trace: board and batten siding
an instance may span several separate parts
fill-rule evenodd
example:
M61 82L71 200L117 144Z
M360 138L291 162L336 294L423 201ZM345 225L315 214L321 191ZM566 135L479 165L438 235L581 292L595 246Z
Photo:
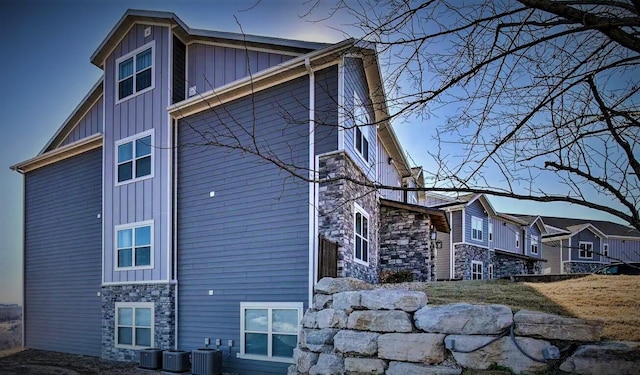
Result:
M570 261L587 261L596 262L600 261L601 241L600 237L599 237L589 229L586 228L575 234L570 237L571 254ZM593 258L579 258L579 242L591 242L593 245Z
M104 283L126 283L131 282L169 280L167 253L171 248L167 233L171 232L168 220L173 208L167 198L171 193L169 187L171 154L170 150L172 143L166 108L169 104L169 40L171 36L167 27L151 26L152 32L149 37L144 37L145 25L135 24L106 60L104 85L105 89L105 124L104 139L105 157L104 180L105 187L104 198ZM154 223L153 254L153 269L121 271L115 271L115 241L114 226L133 223L152 219ZM154 88L144 93L136 95L116 104L116 76L117 72L116 59L147 44L154 41ZM149 130L153 130L153 177L139 181L116 186L117 182L116 161L117 157L115 145L117 141Z
M520 239L520 247L517 248L515 242L516 234L521 232L520 226L514 224L492 216L489 220L490 220L493 225L493 244L491 248L519 254L522 254L522 239Z
M305 76L253 94L253 98L243 98L180 120L178 124L177 239L179 294L178 315L179 349L189 350L201 347L204 337L220 338L224 342L234 340L231 356L224 360L225 369L232 365L232 372L258 374L283 374L289 364L236 358L240 342L240 302L302 302L307 309L309 273L309 184L286 173L274 165L242 152L221 147L197 145L208 141L199 133L220 137L234 133L243 146L252 146L252 137L239 130L240 125L252 128L255 120L256 139L260 147L271 152L285 162L306 168L309 164L309 77Z
M540 243L541 257L547 260L547 262L543 264L543 273L558 274L562 274L561 261L560 241L553 241L546 243Z
M474 202L466 206L464 211L465 215L465 243L471 244L473 245L487 247L488 245L488 217L484 209L484 208L479 200L475 200ZM472 217L474 216L482 219L483 227L482 240L480 241L472 239Z
M450 233L437 232L437 239L442 242L442 248L436 250L436 278L439 280L447 280L451 279L450 269L451 255L450 237Z
M540 229L535 222L528 226L526 232L526 238L525 245L526 243L524 254L528 256L539 258L541 257L540 255L542 240ZM531 240L532 236L537 237L538 241L538 254L533 254L531 251Z
M192 43L187 46L187 88L196 87L197 93L204 93L232 82L256 73L294 58L294 56L253 50L241 48L236 48L198 43Z
M315 87L314 108L314 118L315 128L314 132L315 150L316 155L332 152L338 149L338 64L314 72Z
M463 240L463 232L464 230L463 225L462 214L463 210L457 210L452 212L451 233L453 239L453 243L461 243Z
M610 238L606 241L609 245L609 255L613 258L618 259L622 261L632 261L636 262L640 261L640 239L634 239L628 238L626 239Z
M84 115L73 128L58 147L60 147L77 141L88 137L92 135L103 131L103 96L101 96Z
M396 167L392 164L388 162L389 156L382 144L381 140L379 138L377 141L380 162L378 162L378 182L384 186L394 186L401 187L401 178ZM398 201L403 201L402 196L402 191L399 190L383 189L378 190L383 198Z
M101 289L101 191L102 149L96 149L32 171L25 174L25 208L24 301L25 347L44 350L99 356L101 352L101 329L102 325L101 298L98 294Z
M344 109L346 113L344 117L344 148L351 157L354 162L360 167L365 175L372 181L376 181L377 168L377 133L376 126L367 126L362 130L366 137L369 143L369 159L366 163L355 148L355 131L353 114L354 112L354 93L357 93L359 98L364 101L370 122L374 122L375 119L362 59L360 58L344 57Z

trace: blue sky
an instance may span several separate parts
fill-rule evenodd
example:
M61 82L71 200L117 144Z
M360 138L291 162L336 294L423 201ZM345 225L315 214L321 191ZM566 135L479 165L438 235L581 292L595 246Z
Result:
M4 0L0 5L0 86L3 92L3 99L0 103L0 188L0 303L21 303L22 237L22 221L23 177L17 173L9 170L9 166L36 155L65 120L100 76L101 70L89 63L89 57L128 8L173 11L190 27L238 32L239 27L233 16L237 17L245 33L324 42L337 42L344 38L336 29L344 29L345 20L334 19L314 24L300 18L307 8L300 1L286 0L263 1L249 11L242 11L255 4L255 0L186 0L178 1L156 0L125 1L47 0ZM491 198L496 210L503 211L552 215L609 219L613 218L583 208L560 204L544 205ZM400 140L417 164L427 165L426 149L433 148L425 137L418 137L446 118L440 117L431 122L417 122L395 126Z

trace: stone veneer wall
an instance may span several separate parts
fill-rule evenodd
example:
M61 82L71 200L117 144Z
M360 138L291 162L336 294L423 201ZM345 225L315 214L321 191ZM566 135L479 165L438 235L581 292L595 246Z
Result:
M289 366L288 375L363 374L411 375L426 374L461 374L464 368L483 370L495 365L508 368L517 374L545 373L550 370L554 373L559 369L568 373L605 375L636 374L640 364L640 342L600 342L604 323L523 310L514 314L507 305L474 305L462 303L439 306L427 305L427 297L423 292L377 288L360 280L323 278L316 286L313 304L303 317L298 346L294 351L294 365ZM512 338L509 334L512 328L514 333Z
M604 263L596 263L574 262L565 262L563 265L564 269L564 273L591 273L604 266Z
M378 269L378 229L379 205L377 197L377 190L342 179L330 182L319 184L319 226L319 233L338 243L338 277L353 277L373 283L379 282ZM345 176L366 182L366 177L346 153L342 152L336 152L323 155L319 158L319 179ZM369 215L369 252L368 265L356 262L354 258L354 243L355 239L354 228L354 202L361 206Z
M483 277L487 278L488 272L488 266L491 262L491 254L488 249L466 244L458 244L453 246L455 250L454 271L454 277L452 278L467 280L471 280L472 262L473 260L483 262Z
M414 276L414 281L435 281L435 255L431 249L429 235L430 220L428 215L404 209L382 205L380 211L379 249L380 253L380 271L410 270Z
M102 303L102 358L111 360L124 361L137 361L139 350L118 348L115 347L115 302L154 302L154 339L153 346L166 350L175 348L175 286L166 284L138 284L133 285L104 286L101 291Z
M516 275L526 274L530 274L529 269L535 274L542 274L542 261L526 260L512 257L500 254L493 253L492 262L494 266L494 277L497 278Z

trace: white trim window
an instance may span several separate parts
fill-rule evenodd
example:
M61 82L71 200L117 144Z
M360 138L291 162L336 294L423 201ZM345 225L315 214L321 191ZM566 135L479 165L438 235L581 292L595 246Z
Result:
M591 242L586 242L580 241L579 244L579 252L578 257L582 259L593 259L593 243Z
M154 51L155 42L151 42L121 57L116 60L116 93L117 103L129 98L150 90L154 88L154 72L153 63L155 58Z
M488 238L489 242L492 242L493 240L493 223L489 222L488 225Z
M604 257L609 257L609 245L608 243L604 243L603 246L603 252L602 252Z
M143 269L153 268L153 221L142 222L115 226L115 254L116 270Z
M520 234L521 233L517 232L515 234L515 245L516 249L520 249Z
M122 139L116 142L116 156L117 160L116 167L116 185L128 183L144 179L153 177L153 146L154 138L153 129L133 136Z
M354 258L356 262L362 263L368 265L369 253L369 216L363 208L356 203L354 203L355 210L354 211Z
M289 363L293 363L293 351L297 344L299 327L302 319L303 302L241 302L240 306L241 338L239 358Z
M482 241L483 239L483 219L475 216L472 216L471 220L472 224L472 231L471 235L472 239L478 241Z
M530 250L531 254L536 254L536 256L539 252L538 245L539 247L538 237L534 235L531 235L531 241Z
M355 149L359 155L365 162L369 163L369 142L368 137L369 127L366 125L370 123L368 114L366 108L366 104L354 90L353 106L354 128L354 145Z
M483 278L483 263L479 261L472 261L471 278L473 280L482 280Z
M488 267L488 279L494 279L494 266L493 264L489 264Z
M127 302L115 302L115 347L120 348L128 348L137 349L155 347L154 332L154 302L137 303Z

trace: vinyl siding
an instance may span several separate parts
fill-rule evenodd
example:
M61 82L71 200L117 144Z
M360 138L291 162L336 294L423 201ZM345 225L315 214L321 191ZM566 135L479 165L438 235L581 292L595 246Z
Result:
M169 185L170 181L171 143L168 120L166 109L169 104L169 89L168 66L169 60L168 41L171 36L167 27L153 26L151 36L144 38L144 25L135 25L116 47L105 63L105 102L107 126L104 133L105 160L104 179L105 186L104 201L105 208L104 233L104 281L125 283L130 282L168 280L170 276L168 272L168 250L172 247L167 235L172 231L168 221L172 208L167 199L170 195ZM153 269L129 271L115 271L114 238L114 226L148 220L154 220L154 240ZM135 96L116 104L116 59L152 41L155 40L154 55L154 88L142 94ZM153 161L153 178L116 186L116 156L115 145L117 141L152 129L154 134Z
M187 72L187 88L195 86L198 93L208 92L216 88L256 73L260 71L294 58L292 56L266 52L261 52L239 48L235 48L196 43L187 46L188 63Z
M314 73L315 85L315 100L314 104L315 108L314 116L315 126L315 150L316 156L325 153L337 150L338 146L338 66L334 65L318 71Z
M272 164L235 150L211 146L201 146L203 139L198 132L209 131L218 136L226 134L222 125L230 126L229 131L240 136L241 145L251 145L252 138L238 130L239 126L252 126L255 119L256 138L261 147L266 147L283 161L306 167L309 159L308 116L308 76L254 94L253 99L243 98L180 121L178 127L178 226L179 348L189 350L200 347L205 337L235 340L231 357L224 359L225 371L242 374L283 374L289 364L235 358L240 346L240 302L303 302L306 309L308 300L309 202L309 184L290 177ZM285 113L292 118L284 120L281 113ZM214 296L208 296L208 290L213 290ZM246 110L254 104L253 111Z
M72 129L58 147L72 143L103 131L103 97L101 96L92 106L77 124Z
M492 217L490 220L493 224L493 248L514 253L522 254L522 237L520 240L520 247L517 248L515 242L517 233L520 233L520 226L501 220L501 219Z
M477 200L465 207L464 214L465 212L465 242L472 245L488 247L488 218L480 201ZM482 219L483 223L483 232L481 241L473 240L471 234L472 236L472 216Z
M186 46L180 39L173 35L172 40L172 103L176 103L185 99L186 95Z
M461 243L463 239L462 211L463 210L452 211L451 235L453 236L453 243Z
M437 237L439 241L442 241L442 249L436 249L436 279L451 279L450 270L451 253L450 244L450 238L448 233L444 233L438 232Z
M369 116L369 122L375 121L372 105L369 95L369 90L364 70L362 59L358 58L344 58L344 107L347 114L344 118L344 147L355 162L363 171L371 181L376 181L377 165L377 135L376 126L368 126L362 129L369 143L369 159L366 163L355 148L355 131L353 118L354 102L354 94L356 91L360 99L366 102L366 109Z
M618 259L622 261L640 261L640 239L623 239L625 240L619 239L610 238L606 241L609 243L609 253L611 257Z
M524 254L529 256L534 257L540 258L540 254L542 241L540 230L536 224L534 223L527 228L526 233L525 251ZM533 236L537 237L538 241L538 254L533 254L531 251L531 237Z
M581 231L575 234L570 238L571 253L571 260L574 261L597 262L600 261L600 256L595 252L599 253L601 248L601 242L599 237L589 229L586 228ZM579 258L579 242L592 242L594 251L593 258Z
M394 165L388 163L389 156L384 148L379 138L377 142L380 157L379 158L380 162L378 164L378 182L385 186L401 186L401 177ZM399 201L403 201L402 192L398 190L381 189L380 194L387 199Z
M541 244L541 257L547 260L547 262L543 264L543 270L548 268L549 269L548 273L555 274L561 274L561 258L560 241L552 241L554 242L545 243Z
M101 352L101 297L97 294L101 289L101 220L98 216L101 212L101 175L102 149L96 149L25 174L25 256L24 271L25 347L29 348L98 356Z

